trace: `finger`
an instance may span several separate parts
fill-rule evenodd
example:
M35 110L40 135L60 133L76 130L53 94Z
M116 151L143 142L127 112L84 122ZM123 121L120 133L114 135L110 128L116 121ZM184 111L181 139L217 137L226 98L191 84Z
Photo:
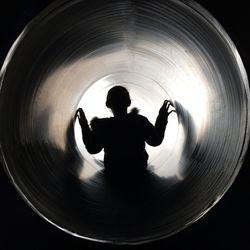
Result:
M163 109L166 108L167 108L167 106L170 101L168 100L164 100L162 107Z
M80 108L79 107L76 111L76 115L79 115L82 109Z
M170 107L171 107L175 109L175 108L172 101L169 101L169 103L167 109L168 111Z
M77 110L74 116L74 119L77 119L79 116L78 112L80 111Z
M78 108L76 112L77 113L79 113L82 109L83 108Z
M172 101L170 100L166 100L173 108L174 106L174 105Z
M164 100L164 101L161 107L163 110L165 108L167 104L167 100Z
M171 102L168 102L167 107L166 106L167 111L168 111L171 105Z
M174 105L172 101L170 100L167 101L171 104L170 105L174 107Z
M168 114L169 115L174 112L176 113L176 111L175 110L171 110Z
M80 108L79 113L80 118L84 118L85 116L85 114L83 110L81 109Z
M85 114L82 108L78 108L75 115L75 119L78 118L80 120L82 120L86 118L85 115Z

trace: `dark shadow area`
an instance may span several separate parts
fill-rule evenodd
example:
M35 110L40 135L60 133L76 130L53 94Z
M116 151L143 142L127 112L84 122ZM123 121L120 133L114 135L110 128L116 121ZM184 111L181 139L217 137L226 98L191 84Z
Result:
M119 239L123 241L127 239L138 240L143 241L148 234L153 237L163 236L186 225L175 223L175 211L181 199L183 191L182 183L175 177L161 177L150 171L145 167L141 168L140 163L136 159L136 154L134 162L123 158L117 158L106 168L104 164L104 169L85 181L78 179L71 179L72 183L68 182L67 188L65 192L65 198L74 209L74 213L77 214L88 230L93 233L92 237L98 236L102 236L102 239ZM183 125L185 137L183 149L184 160L188 158L192 153L190 149L195 141L194 123L191 116L185 108L178 102L176 108L179 119L179 123ZM93 149L93 141L90 142L86 140L95 140L98 150L103 148L98 145L99 141L87 134L94 131L89 129L87 121L84 114L79 114L80 119L86 119L82 124L84 135L88 137L82 138L89 148ZM126 131L124 121L128 115L125 110L121 118L122 129L117 129L118 134L122 132ZM129 132L133 134L132 139L126 134L125 138L129 138L129 145L134 144L134 139L137 135ZM184 173L188 168L188 162L184 167ZM157 231L149 233L153 227ZM167 104L165 102L162 108L165 109ZM104 130L99 134L107 134ZM121 137L115 136L119 141ZM112 132L116 129L113 125ZM82 229L78 224L80 232ZM134 128L132 126L129 131Z
M28 145L16 145L15 154L20 157L19 165L15 177L20 186L25 186L24 192L33 204L52 221L63 227L87 236L95 238L101 236L106 240L111 236L123 239L124 234L127 238L140 237L143 241L143 236L150 234L156 235L160 232L163 236L181 218L175 214L179 203L186 199L182 196L184 188L188 188L189 183L178 182L173 178L163 178L145 169L139 172L131 170L124 172L112 173L102 170L92 177L83 181L78 178L78 170L84 166L75 145L74 132L74 122L73 117L69 122L66 134L66 151L61 151L51 143L36 141ZM186 158L195 158L199 143L193 150L190 146L195 142L194 124L191 115L179 102L175 106L179 121L184 129L185 138L182 155ZM49 117L49 109L40 115L37 123L46 131ZM186 167L188 171L188 161Z
M163 178L144 168L137 168L137 162L120 160L122 167L117 171L109 171L115 168L104 169L89 179L81 180L78 175L79 170L84 167L85 162L82 160L76 147L74 136L74 118L70 119L66 132L66 149L62 151L58 147L48 140L41 140L39 136L39 130L42 135L47 135L49 120L50 110L44 110L35 122L38 133L33 134L28 129L24 130L32 140L29 144L22 145L16 144L9 155L14 155L18 164L14 165L15 169L11 170L16 181L29 201L47 218L63 228L87 237L105 240L136 241L145 241L149 236L156 239L181 228L190 220L182 209L181 204L185 205L183 193L188 194L188 184L184 184L175 178ZM194 125L191 116L180 103L175 103L176 111L184 130L185 137L183 151L183 155L187 160L193 153L189 146L194 144ZM16 131L20 126L18 122L18 117L16 117ZM165 102L162 107L168 111ZM138 116L138 113L130 115ZM123 116L119 117L123 122ZM125 163L130 165L126 168ZM185 167L188 168L188 161Z
M17 144L13 154L19 158L19 168L16 169L14 177L25 195L34 206L51 221L72 232L92 238L98 238L103 240L144 241L149 237L156 238L161 237L184 226L186 218L176 217L176 209L179 205L183 190L182 182L178 181L175 177L163 178L148 170L144 159L142 164L135 159L118 158L109 166L88 179L81 180L77 174L85 164L79 155L74 138L74 119L70 119L66 133L66 148L64 152L51 142L39 139L39 131L48 132L49 109L41 113L36 122L38 131L33 135L31 133L32 143L21 146ZM192 141L193 133L193 123L190 115L181 105L177 103L179 121L183 126L186 138L183 151L187 158L189 157L189 145ZM154 141L156 146L163 138L166 124L165 120L171 111L167 110L171 103L163 102L158 121L162 127L163 134L158 138L152 124L149 130L144 130L151 133L150 140ZM124 125L124 114L114 118ZM136 144L125 132L125 139L129 137L128 145ZM138 113L131 114L133 123L137 119ZM131 133L133 139L138 135L139 128L136 133ZM145 149L145 142L143 142L142 153ZM117 129L119 133L125 129ZM114 170L114 166L118 167L118 171ZM132 124L128 131L134 128Z

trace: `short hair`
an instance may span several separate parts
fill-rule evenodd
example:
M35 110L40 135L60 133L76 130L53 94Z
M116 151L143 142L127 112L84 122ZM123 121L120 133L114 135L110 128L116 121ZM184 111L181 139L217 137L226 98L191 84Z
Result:
M119 86L115 86L108 91L106 102L106 106L111 109L118 110L120 109L129 107L131 105L131 101L130 96L128 91L125 87Z

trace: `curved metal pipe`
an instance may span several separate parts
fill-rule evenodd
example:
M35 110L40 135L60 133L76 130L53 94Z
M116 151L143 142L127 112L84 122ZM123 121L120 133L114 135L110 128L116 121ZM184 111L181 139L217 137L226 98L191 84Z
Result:
M28 25L12 47L1 70L0 110L1 116L0 127L1 159L9 176L20 193L33 209L51 223L76 236L99 241L120 244L136 244L166 237L188 226L208 211L222 196L233 182L241 166L249 139L249 93L247 76L239 55L231 40L215 19L200 6L194 2L173 0L167 1L141 1L113 0L98 1L64 0L53 3ZM157 148L146 148L150 154L148 174L139 178L131 172L128 182L119 183L115 180L111 180L103 174L101 161L102 155L89 155L82 144L79 125L73 121L74 113L79 106L83 108L88 118L111 116L105 105L105 99L108 89L120 83L129 89L132 99L132 105L140 108L140 112L153 122L163 99L170 98L173 102L178 113L171 116L162 145Z

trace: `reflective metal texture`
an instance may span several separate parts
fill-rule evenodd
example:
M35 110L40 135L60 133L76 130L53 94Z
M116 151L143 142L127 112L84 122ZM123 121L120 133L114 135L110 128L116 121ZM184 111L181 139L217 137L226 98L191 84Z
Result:
M109 0L96 1L65 0L55 2L44 11L27 26L10 51L1 70L0 121L1 160L16 188L30 206L44 218L58 227L76 236L94 240L119 244L136 244L166 237L188 226L205 214L222 196L231 185L241 166L249 139L249 93L247 77L239 55L231 40L214 18L195 2L171 0ZM105 105L105 98L109 88L117 84L124 85L130 92L133 106L139 107L141 114L147 116L153 123L164 99L172 99L178 114L171 114L164 141L160 147L147 149L150 155L148 173L143 176L134 176L132 171L125 180L111 180L102 172L102 155L89 155L84 148L78 123L74 124L73 117L78 106L83 108L89 120L95 116L103 117L111 115Z

